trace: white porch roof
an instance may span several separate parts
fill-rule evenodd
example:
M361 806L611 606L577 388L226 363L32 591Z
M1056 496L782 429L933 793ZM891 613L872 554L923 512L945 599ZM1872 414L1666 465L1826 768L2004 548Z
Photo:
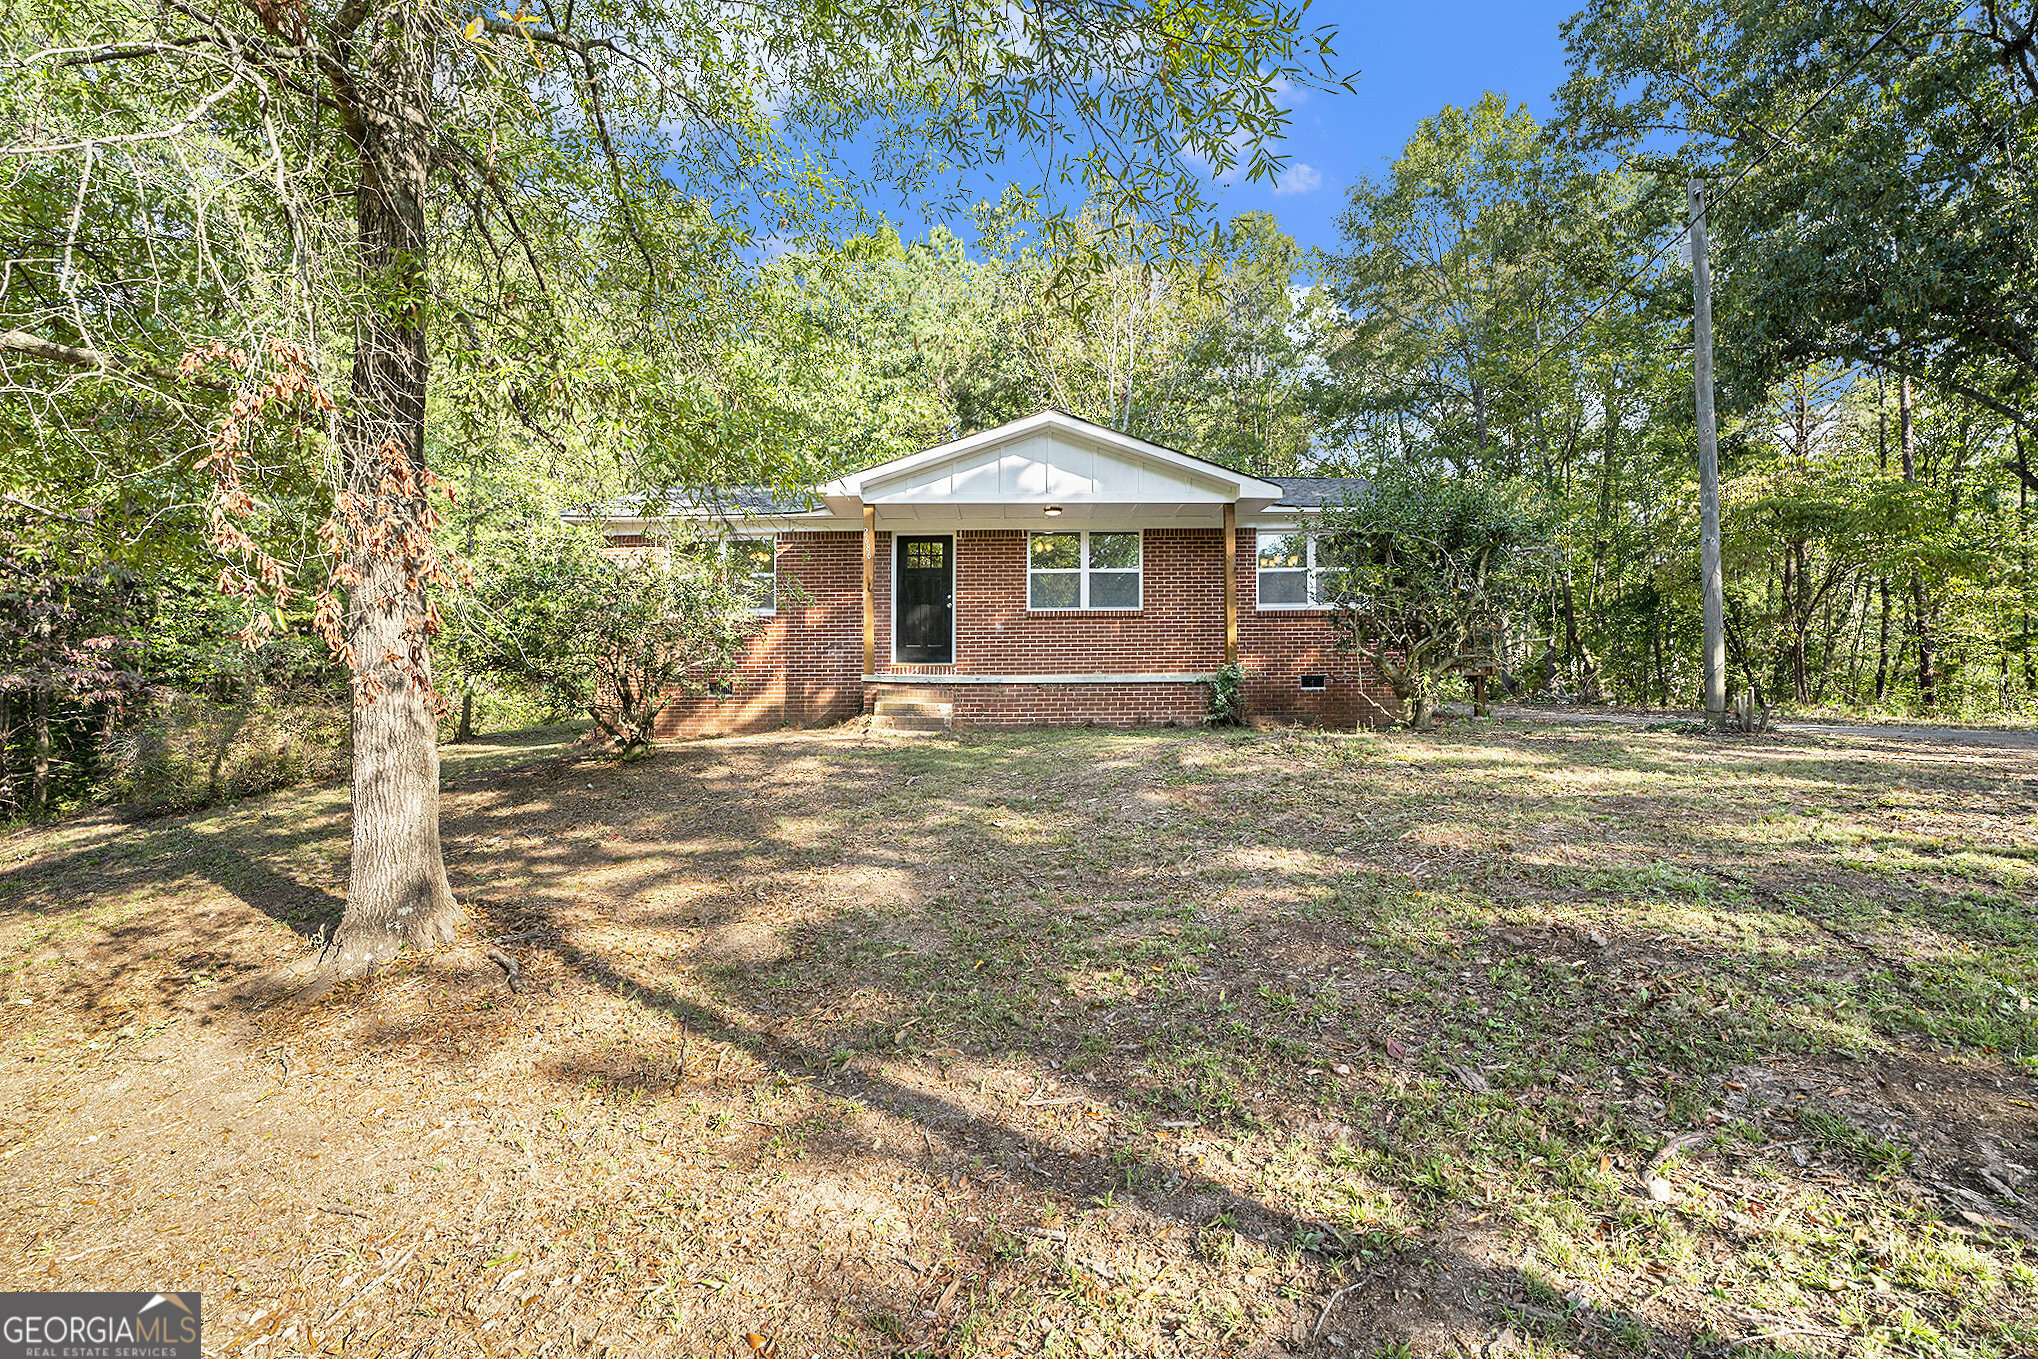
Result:
M1221 505L1230 504L1249 515L1282 499L1279 486L1050 408L1030 416L838 479L819 488L822 500L835 515L860 518L864 506L876 507L883 519L1038 521L1044 508L1057 505L1072 517L1137 517L1214 522Z
M1218 527L1228 505L1242 527L1291 527L1364 484L1349 478L1295 477L1260 479L1052 408L836 479L812 491L788 496L765 487L726 487L641 500L563 516L570 522L603 523L611 533L642 532L672 520L706 521L738 529L791 531L861 527L866 507L882 529L931 532L973 527Z

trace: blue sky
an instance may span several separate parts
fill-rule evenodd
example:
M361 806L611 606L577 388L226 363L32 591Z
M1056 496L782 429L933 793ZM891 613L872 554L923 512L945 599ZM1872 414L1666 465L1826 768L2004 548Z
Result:
M1251 209L1271 211L1303 246L1336 246L1335 220L1351 184L1361 177L1381 177L1422 118L1449 104L1468 105L1490 89L1505 92L1511 104L1525 103L1539 118L1547 115L1566 70L1558 25L1578 9L1577 0L1424 0L1420 3L1366 4L1353 0L1319 0L1308 13L1306 26L1328 25L1339 29L1338 61L1359 71L1355 94L1309 95L1296 106L1287 152L1293 160L1289 181L1279 193L1257 184L1226 187L1219 202L1227 215Z
M1337 247L1336 219L1350 186L1360 177L1381 177L1422 119L1448 104L1469 105L1491 88L1543 118L1565 73L1559 23L1577 9L1578 0L1421 0L1417 3L1370 5L1354 0L1318 0L1306 16L1304 28L1328 26L1338 29L1337 67L1359 72L1354 93L1330 95L1304 92L1295 106L1290 136L1283 150L1292 162L1281 186L1241 183L1222 186L1216 196L1222 217L1253 209L1271 211L1303 246ZM907 235L918 236L927 226L906 204L892 204ZM971 239L971 227L961 221L951 224L965 240Z

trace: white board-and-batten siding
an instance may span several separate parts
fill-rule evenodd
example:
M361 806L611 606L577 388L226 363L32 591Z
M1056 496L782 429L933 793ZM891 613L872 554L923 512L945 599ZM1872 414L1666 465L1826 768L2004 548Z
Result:
M1216 481L1047 434L1036 434L1021 440L972 452L864 485L864 503L886 505L978 503L1219 504L1232 498Z

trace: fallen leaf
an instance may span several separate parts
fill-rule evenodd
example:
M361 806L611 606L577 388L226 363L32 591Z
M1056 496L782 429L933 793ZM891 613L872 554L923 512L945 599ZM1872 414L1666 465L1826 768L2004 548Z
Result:
M1384 1042L1384 1048L1388 1056L1396 1060L1406 1060L1410 1055L1410 1049L1393 1038L1386 1038Z

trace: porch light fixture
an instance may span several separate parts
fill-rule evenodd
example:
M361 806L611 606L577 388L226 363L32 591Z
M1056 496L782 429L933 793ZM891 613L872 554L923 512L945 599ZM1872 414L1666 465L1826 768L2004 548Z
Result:
M1055 517L1063 514L1063 507L1056 505L1052 505L1044 508L1044 514L1049 517Z

